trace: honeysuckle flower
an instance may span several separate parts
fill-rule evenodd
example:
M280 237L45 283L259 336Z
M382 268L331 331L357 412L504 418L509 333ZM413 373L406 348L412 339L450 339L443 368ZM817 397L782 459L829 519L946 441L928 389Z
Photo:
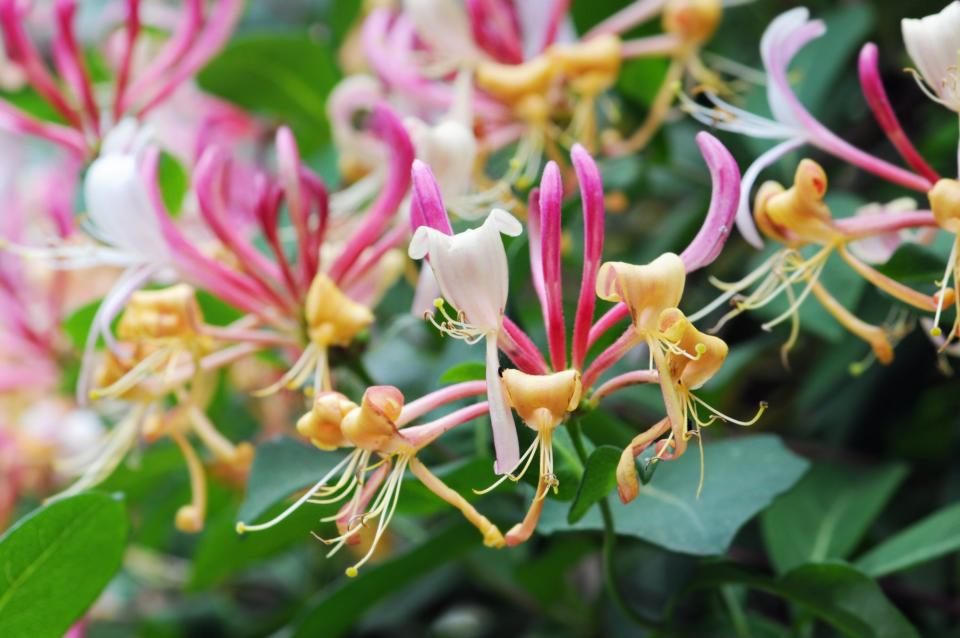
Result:
M707 96L714 105L710 108L697 104L683 95L684 108L694 117L707 125L763 139L781 140L778 144L757 158L744 174L737 224L738 229L747 241L758 247L764 245L750 214L750 192L760 173L789 152L808 144L893 183L924 192L933 185L928 177L901 168L868 154L845 141L828 129L806 110L790 86L789 66L796 53L812 40L824 34L826 28L820 20L809 20L809 11L804 8L795 8L780 15L767 27L761 40L760 50L767 77L767 101L773 116L772 120L748 112L732 105L708 91Z
M700 81L717 84L699 61L698 51L717 26L722 10L720 0L644 0L633 4L578 40L573 32L568 2L477 0L461 4L452 0L418 0L404 3L399 10L380 9L372 11L364 21L364 48L368 61L390 95L419 118L429 122L440 111L448 110L459 98L459 89L449 78L470 71L479 90L468 99L481 153L490 152L517 142L517 148L509 170L497 178L500 186L516 185L524 189L536 178L544 157L559 161L563 155L560 149L578 141L591 150L599 145L601 112L615 113L604 101L606 91L615 83L623 60L638 56L666 56L674 60L646 121L628 141L621 140L612 130L604 132L609 148L621 153L639 148L647 142L663 123L673 100L675 82L687 71ZM664 34L622 42L622 33L658 15L662 17Z
M217 52L229 36L242 10L242 0L217 0L208 11L203 0L190 0L184 4L179 20L165 43L143 68L135 68L135 53L151 32L142 21L140 1L127 2L123 27L125 36L114 73L109 100L102 104L98 99L103 92L95 85L75 31L76 0L56 0L54 7L56 28L52 43L55 76L48 67L40 51L26 30L26 17L30 7L15 0L4 0L0 5L0 27L8 57L23 69L26 80L63 120L63 124L42 121L7 101L0 101L0 128L44 138L79 156L88 158L96 154L100 143L113 124L128 116L142 119L166 100Z
M622 302L594 323L597 284L604 239L604 201L602 183L597 165L583 147L575 144L570 157L578 180L583 207L584 233L584 260L572 338L568 344L564 315L561 264L561 208L563 188L559 167L555 162L547 163L540 186L531 193L528 218L531 275L544 320L548 357L543 356L527 335L506 316L498 344L516 368L504 369L501 379L509 404L536 434L533 444L518 458L514 466L497 465L503 475L488 490L509 479L520 480L532 465L534 457L539 457L539 473L536 492L525 518L505 535L507 544L514 545L527 540L536 527L547 493L559 484L553 466L552 441L554 430L578 410L583 399L590 403L622 387L635 383L656 382L656 374L611 380L599 388L593 387L601 375L641 341L632 327L611 346L591 359L588 355L589 347L607 330L629 314L628 304ZM716 258L729 234L739 195L739 173L732 157L717 140L702 132L697 139L713 178L714 192L705 224L685 251L680 270L702 268ZM450 227L438 189L427 166L414 164L414 224L422 224L420 231L449 240ZM439 279L443 271L430 254L431 264ZM489 378L492 364L488 359L487 370ZM456 308L458 303L445 294Z
M345 571L352 578L374 554L395 512L404 476L408 470L436 495L457 509L481 532L486 546L503 547L504 539L499 529L464 498L431 472L417 457L420 451L444 433L487 412L488 403L482 402L458 409L440 418L418 425L409 425L426 414L451 402L481 394L487 389L483 382L465 382L441 389L405 405L403 393L393 386L374 386L366 389L359 406L340 394L333 392L315 395L312 411L298 423L298 431L321 449L352 449L339 463L278 516L262 524L237 523L237 533L260 531L274 527L306 503L325 505L344 502L343 506L333 515L320 520L336 523L339 533L336 537L328 539L315 535L320 541L333 546L327 556L335 554L346 544L360 542L360 534L371 520L378 521L367 553Z
M197 532L202 529L206 511L206 477L201 460L187 438L187 434L193 433L221 464L235 472L244 473L252 461L254 448L248 443L233 444L220 433L203 411L216 385L211 370L253 350L235 350L215 358L215 331L206 326L192 287L181 284L170 288L133 293L117 325L117 334L123 355L108 352L97 374L98 387L90 393L94 399L108 398L127 402L129 407L107 436L93 448L82 451L62 462L80 476L73 484L52 498L62 498L91 488L109 476L141 437L150 442L168 436L181 451L189 473L192 497L190 503L181 507L175 517L176 528L186 532ZM177 407L165 410L162 403L167 395L174 395Z
M908 53L918 68L921 77L917 77L918 84L931 99L956 112L960 112L960 86L958 72L958 53L960 53L960 3L954 1L949 3L938 13L919 19L903 19L901 23L903 40Z
M417 228L409 245L409 256L414 259L428 258L441 292L456 311L456 316L447 315L439 303L438 308L443 315L442 322L433 322L444 334L473 343L483 340L486 344L486 373L491 422L496 453L495 471L500 475L509 472L519 462L519 448L513 419L499 374L498 340L503 329L503 320L508 291L508 266L501 235L518 236L522 231L521 225L512 215L501 209L493 209L479 228L467 230L455 235L444 229L424 225Z
M939 325L941 312L944 305L950 303L949 297L953 297L955 307L960 310L960 295L956 294L960 285L960 254L957 249L960 244L960 181L952 179L945 178L938 181L928 194L933 214L939 227L955 237L944 275L940 283L940 287L931 336L940 337L942 333ZM960 336L960 314L958 314L940 347L941 351L951 345L956 338ZM951 278L955 287L950 288Z
M849 247L852 253L865 262L872 264L885 264L898 248L905 243L919 243L924 241L923 231L913 228L905 228L882 234L872 235L850 243ZM902 197L883 204L872 203L859 207L855 212L855 216L865 218L876 216L889 219L894 219L901 214L916 211L917 207L916 201L910 197Z
M909 227L930 226L936 217L928 212L904 212L891 216L863 216L836 221L823 199L827 189L827 175L816 162L805 158L798 166L792 188L786 189L774 182L767 182L758 191L754 211L757 226L768 238L784 245L756 270L738 282L730 283L714 282L723 292L722 296L693 316L699 318L732 299L735 307L720 320L717 327L744 311L759 308L784 295L788 301L788 309L762 326L766 331L789 319L792 323L791 333L783 348L784 358L798 336L799 320L798 309L811 293L843 327L869 344L876 359L885 364L892 362L893 350L888 333L881 327L866 323L840 304L818 280L829 257L836 251L856 273L881 290L911 307L930 312L942 305L937 297L921 293L889 278L857 257L849 247L851 242L884 235ZM805 255L801 250L816 246L816 253ZM952 296L941 292L939 300ZM794 286L802 286L798 294Z

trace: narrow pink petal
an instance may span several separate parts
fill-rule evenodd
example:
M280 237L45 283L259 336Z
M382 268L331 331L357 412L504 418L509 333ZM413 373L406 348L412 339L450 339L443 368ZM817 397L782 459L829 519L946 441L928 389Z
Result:
M140 34L141 25L140 14L140 0L126 0L126 14L124 40L116 82L113 103L113 121L119 121L122 116L126 92L130 79L130 74L135 46L137 40Z
M191 77L211 58L219 51L228 39L241 15L243 7L243 0L218 0L207 19L201 32L192 42L190 47L171 69L168 76L149 100L138 112L141 117L165 100L174 90Z
M336 284L363 251L375 242L391 219L397 212L409 188L411 179L411 168L414 157L413 146L404 126L394 111L384 103L379 103L374 108L368 122L370 129L380 140L389 151L389 169L385 186L358 228L348 241L332 265L328 275Z
M539 51L544 51L556 41L561 23L568 16L571 2L571 0L553 0L547 18L547 22L544 35L544 41Z
M304 286L309 286L310 282L309 272L315 271L319 255L312 255L309 248L310 242L307 224L307 212L301 185L301 161L296 142L290 129L282 125L277 131L276 138L277 170L279 182L284 194L291 221L296 233L298 249L298 259L301 281Z
M55 7L57 22L57 31L53 43L54 59L59 72L86 111L88 122L95 132L99 131L100 113L93 96L91 81L74 33L73 21L76 10L76 0L56 0Z
M321 251L329 222L329 194L326 186L320 178L306 167L301 167L300 178L305 187L308 200L307 210L308 254L313 256L308 274L311 281L320 269L322 256Z
M24 133L45 139L65 148L76 156L82 158L88 155L88 145L82 133L75 129L62 125L39 120L7 102L0 99L0 128L15 133Z
M414 232L420 225L425 225L448 235L453 235L453 230L442 197L439 186L431 169L428 165L417 158L412 164L411 172L412 186L412 195L411 227Z
M901 156L912 168L932 182L938 181L941 177L923 158L906 135L890 103L882 82L878 67L878 50L876 44L868 43L862 47L859 57L858 66L861 87L865 98L872 111L877 122Z
M572 353L574 369L582 369L589 346L589 335L595 312L596 292L596 278L602 255L605 232L605 211L602 180L596 163L586 150L579 144L575 144L571 152L571 158L579 184L582 203L584 230L584 246L583 265L580 290L574 324Z
M246 311L259 314L264 310L261 292L256 282L242 275L204 254L177 229L163 203L158 184L157 173L159 162L159 151L151 148L145 156L141 169L146 188L163 236L182 275L194 281L202 287L231 304Z
M517 16L512 5L502 0L466 0L465 5L470 20L475 41L484 51L499 62L507 64L518 64L523 62L522 37Z
M635 385L649 383L659 383L659 373L655 370L636 370L616 376L604 383L595 390L592 395L593 400L599 400L621 389Z
M629 316L629 309L623 302L619 302L611 308L594 324L590 330L588 338L588 348L592 346L598 340L612 327L624 319Z
M237 225L231 222L224 198L224 173L226 158L215 148L210 148L203 155L198 163L194 174L195 186L200 212L207 224L222 243L237 256L239 264L251 276L259 280L279 305L291 308L295 306L295 302L289 294L282 298L276 290L282 284L282 274L278 266L270 260L247 240L238 230Z
M351 293L350 296L358 300L362 295L356 295L352 294L351 288L361 285L366 276L372 273L383 257L388 252L406 244L409 238L409 233L404 225L397 225L388 231L359 258L348 270L344 275L341 285L342 289Z
M636 0L601 22L584 35L583 40L606 34L622 34L636 26L658 15L663 9L666 0Z
M595 359L587 369L583 376L582 381L584 391L592 387L603 373L618 362L626 353L638 344L636 331L631 324L619 338L599 355Z
M916 228L932 228L938 225L931 211L910 211L884 215L858 216L835 220L835 224L845 237L854 239L867 237Z
M548 308L545 289L541 244L542 240L539 201L539 188L532 188L529 194L527 222L531 277L534 288L539 300L543 317L548 316Z
M548 374L548 366L541 352L527 334L508 317L503 318L503 328L499 336L499 344L504 353L520 370L529 374Z
M541 234L541 252L544 284L547 304L547 313L544 317L553 369L557 371L566 369L566 342L565 327L562 303L561 241L562 183L559 168L555 162L549 161L544 170L540 187L540 199L539 203Z
M200 29L203 22L203 0L186 0L180 19L172 35L158 54L136 79L125 94L118 99L120 107L114 109L122 113L127 112L135 100L145 101L145 93L160 82L162 78L177 61L183 58Z
M715 137L705 132L700 132L696 137L698 145L710 172L712 185L712 194L709 208L701 229L680 256L688 273L706 266L713 262L722 250L732 230L739 203L741 182L739 169L735 160L726 148Z
M82 129L82 123L77 113L60 90L24 27L25 21L16 0L0 0L0 26L9 57L22 66L29 82L38 93L47 100L70 125L78 129Z
M486 382L477 380L459 383L441 388L405 405L402 409L399 417L396 422L397 427L401 427L412 422L426 414L436 409L452 402L486 393Z
M485 401L459 409L434 421L404 429L401 433L402 437L415 447L419 448L430 443L441 435L457 426L475 419L489 412L489 403ZM483 389L485 392L485 383Z
M340 508L336 522L338 529L345 530L350 527L352 519L365 513L370 502L381 486L392 466L386 462L367 477L355 498L350 500ZM360 535L354 535L347 542L353 544L360 542Z

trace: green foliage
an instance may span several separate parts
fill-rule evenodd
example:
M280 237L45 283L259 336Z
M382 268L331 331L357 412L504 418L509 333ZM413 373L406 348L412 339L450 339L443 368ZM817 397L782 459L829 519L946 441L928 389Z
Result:
M866 574L877 578L921 564L960 550L960 505L954 505L938 511L888 539L865 554L856 561L857 567Z
M593 504L604 498L616 488L616 469L620 456L620 450L612 446L602 446L595 449L589 456L574 500L570 508L567 519L570 524L575 524L584 516Z
M618 503L612 508L618 534L643 540L677 552L698 555L713 555L725 552L738 530L775 497L791 487L804 473L808 463L787 450L775 436L756 435L748 438L728 440L704 445L704 460L707 476L702 493L697 494L700 472L700 464L696 448L677 460L662 464L648 485L642 486L638 498L626 505ZM594 510L572 525L567 522L566 507L552 501L547 501L538 531L545 534L574 530L598 530L602 528L600 513Z
M89 492L54 502L21 519L0 538L0 635L12 637L32 636L56 638L63 635L72 624L77 621L120 568L127 532L127 523L124 503L116 497L101 493Z
M326 99L339 77L331 50L304 36L271 34L250 34L233 39L227 47L198 74L198 82L203 89L256 113L273 118L290 126L304 155L309 155L329 139L329 128L326 117Z
M764 540L772 561L779 573L784 573L806 563L819 563L835 559L847 558L880 513L906 475L906 469L899 464L874 468L856 468L849 465L819 463L814 465L790 491L780 496L761 518Z

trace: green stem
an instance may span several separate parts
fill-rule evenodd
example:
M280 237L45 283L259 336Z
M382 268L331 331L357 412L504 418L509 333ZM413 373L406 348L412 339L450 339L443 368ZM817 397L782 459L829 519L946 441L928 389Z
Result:
M663 626L657 621L648 617L631 606L617 585L614 564L616 537L615 526L611 509L607 497L598 501L601 511L604 527L602 551L602 560L604 583L609 596L623 616L640 626L653 630L660 630ZM567 426L570 436L578 456L585 468L588 456L583 440L581 426L579 420L574 417L569 420Z

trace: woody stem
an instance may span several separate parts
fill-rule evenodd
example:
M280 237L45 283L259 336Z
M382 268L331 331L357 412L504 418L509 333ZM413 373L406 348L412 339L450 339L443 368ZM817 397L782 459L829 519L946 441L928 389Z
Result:
M621 613L628 619L636 624L649 629L660 629L660 623L654 619L648 617L629 605L625 597L618 587L615 576L614 565L614 558L616 535L612 511L606 496L598 501L603 521L604 529L602 551L602 562L605 587L609 596ZM576 416L572 416L567 423L567 429L581 463L586 467L588 455L583 441L581 427L579 420Z

